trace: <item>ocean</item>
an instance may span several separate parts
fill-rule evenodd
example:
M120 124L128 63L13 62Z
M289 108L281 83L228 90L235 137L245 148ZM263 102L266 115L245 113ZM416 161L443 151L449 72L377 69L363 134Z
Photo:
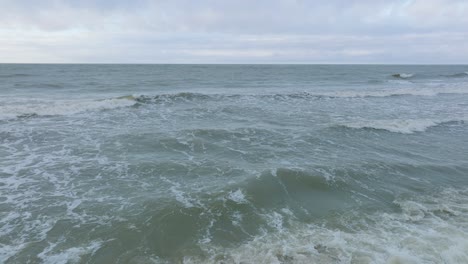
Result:
M468 65L120 65L0 64L0 263L407 263L468 263Z

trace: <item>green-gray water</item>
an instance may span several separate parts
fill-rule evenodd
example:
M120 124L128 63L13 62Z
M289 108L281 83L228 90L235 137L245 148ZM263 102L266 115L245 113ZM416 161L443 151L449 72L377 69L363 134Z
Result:
M264 65L14 65L2 64L0 72L0 263L388 263L468 263L468 66Z

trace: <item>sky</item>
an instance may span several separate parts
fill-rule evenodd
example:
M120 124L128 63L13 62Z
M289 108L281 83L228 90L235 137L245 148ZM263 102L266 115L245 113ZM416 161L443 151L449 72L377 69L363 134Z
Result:
M0 0L0 63L280 63L303 64L340 63L437 64L468 64L468 0L251 0L95 0Z

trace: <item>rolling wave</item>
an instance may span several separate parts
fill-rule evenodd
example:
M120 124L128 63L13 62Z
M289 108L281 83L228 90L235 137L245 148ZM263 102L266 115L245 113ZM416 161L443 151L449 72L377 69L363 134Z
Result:
M371 98L403 96L435 96L445 94L468 94L468 89L464 87L445 87L441 88L407 88L366 91L351 90L345 91L321 92L306 92L288 93L266 94L209 94L185 92L170 94L161 94L152 96L148 95L139 95L137 96L131 95L119 97L118 99L126 99L133 100L142 104L180 102L186 102L210 100L248 98L268 98L284 100L288 98L293 99L318 99L351 98Z
M256 263L261 259L282 260L290 258L290 263L307 263L311 262L326 263L349 259L355 253L349 241L369 246L368 239L379 241L376 245L384 248L387 244L380 241L384 235L390 238L392 243L397 245L400 237L405 234L423 219L429 218L435 220L438 228L443 227L447 218L466 217L466 204L466 190L459 193L451 189L439 197L428 196L423 199L393 199L399 210L395 212L379 212L363 215L361 211L349 210L343 214L328 214L352 200L352 187L345 181L336 180L331 181L303 170L284 168L277 168L270 171L266 171L256 178L249 179L242 183L230 186L219 192L195 195L189 191L184 192L182 184L173 182L172 192L176 203L170 203L151 217L142 228L148 231L144 238L154 242L153 249L158 254L176 262L180 260L177 256L184 256L188 250L187 246L189 241L195 241L199 249L206 250L208 254L192 255L194 261L188 263L217 263L218 254L212 254L220 244L231 249L226 257ZM336 229L328 225L354 225L353 229L344 229L343 237L337 236ZM391 258L388 254L379 255L380 250L372 251L374 255L372 259ZM425 226L421 226L419 237L431 236L431 233L423 233ZM316 220L331 217L331 221L324 224ZM442 236L455 230L443 230L436 234ZM399 227L396 234L392 233L395 226ZM304 219L310 222L314 225L304 224ZM300 247L306 243L308 249ZM447 241L452 244L457 241ZM275 253L270 249L275 247ZM254 250L260 250L254 255ZM352 239L357 235L358 240ZM427 240L429 244L434 240ZM284 252L291 245L295 245ZM180 235L182 229L184 236Z
M42 116L53 116L70 115L90 111L115 109L116 108L132 106L136 103L134 100L130 100L123 98L112 98L114 99L94 100L49 100L45 101L29 100L12 103L2 106L2 110L0 113L0 119L28 118Z
M213 100L217 101L221 100L254 99L293 100L312 100L329 99L352 98L375 98L405 96L434 96L448 94L468 94L468 90L464 87L446 87L442 88L434 88L414 89L408 88L367 91L359 91L355 90L347 91L319 92L280 93L276 94L211 94L184 92L167 94L147 95L129 95L112 98L97 100L90 99L80 100L24 100L16 102L8 102L3 106L0 115L0 119L10 119L20 117L51 116L62 115L69 115L87 111L103 110L131 106L138 104L153 104L184 103L191 102L198 103Z
M409 79L415 76L415 74L411 73L399 73L395 74L392 74L392 77L400 79Z
M457 73L449 75L444 75L445 77L452 78L463 78L468 77L468 72L463 72L461 73Z
M286 226L285 220L293 216L294 212L303 215L305 210L312 212L319 210L327 211L321 199L329 197L328 205L335 200L338 206L347 199L340 190L345 183L336 181L331 182L322 177L311 174L305 171L283 168L278 168L271 171L266 171L256 178L249 179L244 182L232 185L221 191L197 194L185 189L181 183L173 182L168 179L162 179L171 184L170 190L174 200L161 209L148 223L149 230L147 237L157 242L157 250L159 254L176 255L182 251L189 240L199 240L202 244L212 242L233 245L247 240L254 236L259 235L266 230L277 231ZM268 213L286 207L291 209L271 215ZM179 235L182 227L184 231L184 237ZM181 228L180 221L186 222Z
M423 119L404 119L382 120L372 120L360 121L349 123L339 125L339 126L354 129L363 129L384 130L390 132L405 134L411 134L417 132L425 132L429 128L444 125L456 123L462 123L466 122L467 118L462 118L458 119L441 120Z
M288 232L279 231L265 235L256 236L247 243L227 250L209 244L204 247L207 256L191 259L190 263L219 263L219 258L228 263L426 263L466 263L468 260L466 235L468 209L466 205L468 198L468 192L464 190L445 189L440 193L425 196L395 199L394 203L400 209L395 212L364 214L359 211L351 211L334 217L328 221L306 224L290 221ZM279 217L282 211L270 213L271 218L286 221ZM341 229L333 226L339 225Z
M198 100L206 100L214 97L218 95L211 95L199 93L183 92L179 92L181 93L167 94L161 94L152 96L144 95L125 97L121 97L123 98L127 98L132 99L140 103L160 103L167 102L182 101L184 102Z

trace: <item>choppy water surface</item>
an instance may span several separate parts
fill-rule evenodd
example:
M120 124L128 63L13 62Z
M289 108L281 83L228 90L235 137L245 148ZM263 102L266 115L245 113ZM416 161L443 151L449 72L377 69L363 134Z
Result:
M468 263L468 66L410 66L174 65L0 65L0 263Z

